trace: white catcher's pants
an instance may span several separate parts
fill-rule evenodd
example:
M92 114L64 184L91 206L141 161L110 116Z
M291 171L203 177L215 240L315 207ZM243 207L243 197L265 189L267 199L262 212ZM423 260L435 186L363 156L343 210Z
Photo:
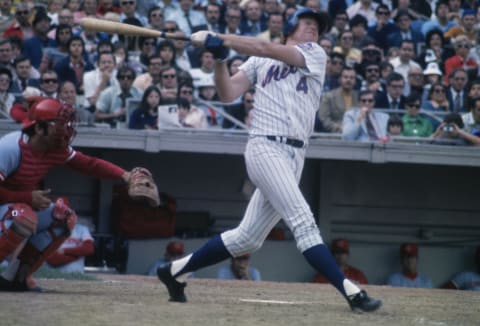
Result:
M221 237L227 249L233 256L237 256L252 252L260 248L271 230L282 218L294 235L298 249L302 252L316 245L324 243L310 208L298 186L303 168L306 150L268 140L264 137L259 136L250 139L247 144L245 156L247 171L251 180L257 187L249 203L243 219L237 228L222 233Z

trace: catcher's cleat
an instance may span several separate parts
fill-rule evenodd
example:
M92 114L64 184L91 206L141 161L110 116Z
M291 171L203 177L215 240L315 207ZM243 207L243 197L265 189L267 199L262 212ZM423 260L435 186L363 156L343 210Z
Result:
M11 292L43 292L42 288L36 285L36 283L32 280L27 280L24 282L14 281L10 281L1 276L0 277L0 291Z
M184 293L184 289L186 286L185 282L182 283L177 281L172 275L170 269L171 271L171 263L163 265L157 269L157 275L160 281L166 286L170 296L170 301L175 302L186 302L187 299Z
M348 301L352 310L356 312L371 312L376 310L382 305L382 301L377 299L372 298L367 295L366 291L362 290L360 292L356 294L349 297Z

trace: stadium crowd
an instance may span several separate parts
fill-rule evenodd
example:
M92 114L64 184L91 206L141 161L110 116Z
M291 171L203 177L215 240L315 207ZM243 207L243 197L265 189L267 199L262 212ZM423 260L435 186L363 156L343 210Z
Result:
M105 34L83 30L80 24L82 17L92 17L120 22L185 36L201 30L258 37L268 42L282 42L282 30L287 17L300 7L328 11L332 21L332 29L319 41L328 56L322 101L319 105L315 131L340 134L346 140L371 141L389 141L396 136L423 137L434 144L480 145L480 42L480 0L301 0L161 0L49 0L45 2L3 0L0 4L0 117L21 122L39 97L55 97L72 104L78 112L78 120L87 125L119 128L154 129L165 127L217 128L247 128L253 115L254 88L231 103L219 103L213 79L214 57L208 50L192 47L187 41ZM230 50L227 65L233 75L247 58Z

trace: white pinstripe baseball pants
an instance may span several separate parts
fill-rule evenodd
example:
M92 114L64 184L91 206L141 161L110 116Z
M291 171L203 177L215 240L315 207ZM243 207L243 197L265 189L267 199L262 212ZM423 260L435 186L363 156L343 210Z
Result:
M271 230L282 218L294 235L298 249L302 252L313 246L324 243L310 208L298 186L303 168L305 156L305 149L298 148L268 140L264 137L258 136L248 140L245 155L246 165L248 174L251 180L257 187L249 203L243 219L237 228L222 233L221 237L228 251L234 256L250 253L260 248Z

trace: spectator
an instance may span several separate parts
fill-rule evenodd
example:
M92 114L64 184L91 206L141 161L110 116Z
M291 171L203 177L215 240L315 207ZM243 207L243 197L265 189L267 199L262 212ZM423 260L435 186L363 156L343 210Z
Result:
M70 235L55 252L54 252L46 259L47 266L56 270L67 273L84 273L85 263L85 257L88 256L93 255L95 251L94 242L93 238L87 226L77 223L76 223Z
M12 79L12 75L9 69L0 67L0 119L10 119L10 111L15 100L15 96L11 93L9 91L11 85Z
M476 97L473 97L468 101L469 103L470 112L466 113L462 115L462 119L465 126L465 130L474 135L480 136L480 80L476 80L477 84L476 84L471 87L477 89L476 93ZM474 93L471 89L469 93Z
M33 35L31 38L25 39L24 46L24 54L29 58L31 62L33 67L37 68L40 66L41 60L43 56L43 49L56 46L55 40L51 39L47 35L50 28L50 19L44 10L37 10L35 17L32 24L33 28Z
M267 18L263 12L259 1L255 0L249 0L245 3L244 12L245 14L240 26L241 35L256 36L260 33L266 30L267 26Z
M140 22L141 26L143 27L148 25L148 19L144 16L140 15L136 10L137 5L137 1L135 0L120 0L120 7L121 11L120 16L120 21L124 22L127 19L135 18L136 19Z
M366 42L375 42L371 37L367 35L367 30L368 22L364 16L358 14L350 19L349 25L352 32L353 40L353 48L361 49Z
M241 20L242 16L242 13L239 7L227 7L225 13L225 18L226 24L225 29L222 33L229 34L241 34L240 27Z
M159 31L162 31L164 27L164 15L162 9L162 8L157 5L154 5L148 9L148 23L147 28Z
M344 10L339 10L335 15L333 21L333 25L329 33L328 32L328 37L332 39L338 39L339 35L349 28L348 24L349 20L349 18L346 11Z
M407 96L413 93L416 93L422 96L424 92L424 76L423 71L421 67L411 67L408 72L407 82L405 86L405 88L404 95Z
M385 54L388 49L387 37L397 30L397 28L389 19L390 15L390 11L388 7L384 4L379 4L375 11L376 23L368 28L368 34L375 42L377 44L382 47Z
M56 72L52 70L48 70L41 74L39 87L42 96L52 98L56 98L59 86L59 84L58 77Z
M352 88L355 84L356 76L355 70L349 67L345 67L342 71L340 79L340 87L327 93L323 96L318 115L323 127L327 132L338 133L342 133L342 122L344 113L354 107L358 107L358 92Z
M248 89L243 95L241 99L241 103L237 105L226 106L224 110L229 114L241 122L245 123L250 111L252 111L254 107L254 99L255 89ZM222 128L229 129L239 129L239 126L226 118L223 121Z
M358 14L362 15L369 21L374 21L375 19L375 12L376 8L379 4L371 0L359 0L347 8L347 13L350 19L353 17Z
M398 28L398 31L392 33L387 36L387 41L388 47L401 47L402 41L408 40L413 44L413 50L417 48L418 44L421 44L424 40L423 34L411 26L411 16L407 10L403 9L399 10L394 18L395 23Z
M66 8L64 8L60 10L58 18L58 23L55 28L53 28L49 31L48 36L49 37L53 39L56 39L56 35L58 28L58 26L63 25L69 26L71 28L72 34L73 35L79 35L81 32L81 28L76 25L75 26L73 13L70 9Z
M157 38L155 37L140 37L139 40L140 53L138 59L134 61L136 61L140 63L142 67L142 70L146 70L149 62L149 58L156 54L157 54ZM127 50L126 48L127 52L128 54L128 48ZM118 66L118 61L117 64Z
M413 93L406 97L405 104L406 114L404 114L402 118L403 124L403 136L420 137L429 137L433 132L433 127L429 119L425 118L420 115L421 101L420 95L417 93Z
M385 87L383 83L380 79L380 64L376 62L368 61L364 61L362 64L363 80L361 84L361 90L370 90L375 92L376 98L380 97L382 93L383 94L387 94L386 93Z
M408 72L412 67L421 68L421 66L416 62L412 59L415 57L415 52L414 43L409 40L403 40L400 45L399 56L389 61L394 66L394 71L402 75L405 82L408 78Z
M330 56L332 53L334 45L332 40L331 39L327 37L322 37L324 38L321 38L319 43L322 48L323 48L327 55L328 56Z
M448 113L444 118L442 123L438 127L432 137L431 143L438 145L454 145L467 146L469 145L480 146L480 136L474 135L464 130L464 124L461 117L458 113Z
M475 257L474 255L475 262L474 260L477 270L475 271L467 271L461 272L455 275L454 278L447 282L443 287L447 289L468 290L475 291L480 291L480 246L476 247Z
M477 76L477 72L478 68L477 62L473 59L469 57L469 51L472 46L470 42L465 35L460 35L453 40L453 44L455 49L455 55L448 58L445 62L445 83L448 85L450 81L450 74L456 69L462 69L469 72L474 76Z
M404 130L404 125L402 119L396 115L392 115L389 119L387 123L387 131L388 137L395 136L401 136Z
M422 102L424 102L428 99L428 95L431 87L432 85L441 81L442 73L437 63L435 62L431 62L427 65L426 69L423 72L425 79L424 92L422 98Z
M468 76L465 70L461 69L455 69L451 71L448 77L450 86L447 89L446 95L449 103L450 112L451 111L459 113L463 112L467 112L466 101L467 103L467 93L465 89L468 83Z
M154 55L149 58L148 67L148 71L145 73L138 76L134 81L133 86L143 91L145 91L147 87L154 85L160 85L161 77L160 73L162 69L163 65L163 61L159 55Z
M177 68L175 63L176 55L175 51L175 47L172 41L167 40L163 40L158 46L158 53L161 58L162 58L163 66L166 67L172 67Z
M73 25L78 26L80 25L81 20L87 16L87 15L84 10L85 5L84 4L85 1L77 0L68 0L66 6L71 12L73 16Z
M223 29L221 25L220 19L220 15L221 9L219 4L214 2L210 2L205 6L204 11L205 17L207 22L206 27L206 29L212 32L216 33L220 33Z
M204 80L206 78L213 78L215 62L213 54L210 50L204 49L199 53L200 61L200 68L192 68L189 72L193 79L193 83L196 88L200 80Z
M183 257L184 253L184 243L180 241L170 241L166 246L163 258L160 258L153 263L149 269L148 274L150 276L157 276L157 269L164 264Z
M444 39L443 34L439 29L432 29L427 33L426 40L426 47L418 56L418 62L421 66L425 68L428 64L432 62L437 64L442 63L454 54L454 52ZM443 63L442 66L443 69Z
M387 285L398 287L430 288L432 288L432 283L430 279L426 276L417 272L418 265L418 245L411 243L403 243L400 247L400 255L402 270L401 272L393 274L388 278Z
M176 102L178 87L178 76L177 71L173 66L169 66L162 69L160 73L161 77L160 81L160 86L161 96L164 101L169 101L174 103Z
M128 127L130 129L158 129L158 107L161 103L162 99L160 91L157 86L149 86L145 91L141 100L140 104L131 114L129 118Z
M449 105L446 95L446 90L445 86L441 83L433 83L429 91L428 99L422 105L422 109L426 111L430 111L432 113L436 115L440 113L439 117L443 116L440 114L450 112ZM430 119L435 130L438 127L439 123L437 119L431 118Z
M15 73L16 77L14 78L10 87L10 91L13 93L21 93L29 86L37 88L39 87L39 81L38 77L36 78L30 78L31 74L31 66L30 59L25 56L21 55L21 56L15 59L14 63Z
M48 0L47 3L47 13L53 26L59 25L58 24L58 15L64 4L64 0Z
M387 113L373 111L373 107L375 106L375 99L374 92L370 91L361 91L359 95L360 108L356 108L345 112L343 119L342 135L342 139L352 141L377 141L385 138L387 134L387 124L389 117Z
M137 75L143 73L147 66L143 66L135 57L131 57L129 52L126 47L121 41L118 41L113 44L113 52L115 57L116 67L118 70L122 66L127 65L134 69Z
M190 105L190 109L188 114L183 122L185 126L193 128L204 129L208 127L207 120L204 112L193 105L194 99L194 94L193 85L189 82L183 82L179 84L177 98L183 98L187 100Z
M278 13L271 13L268 18L267 29L263 32L260 33L256 36L266 41L275 42L281 42L283 35L282 36L283 21L283 17L281 13L277 12Z
M394 72L394 69L392 64L388 61L384 61L380 62L380 82L385 85L386 85L388 77Z
M386 83L387 92L378 95L376 99L376 107L380 108L389 109L404 109L404 102L405 98L402 94L404 90L405 84L404 79L402 75L396 72L394 72L388 76Z
M58 47L52 48L46 48L44 51L41 63L39 69L42 72L46 70L53 69L58 62L62 59L68 56L69 52L69 48L68 46L73 35L71 26L65 24L61 24L56 28L55 41Z
M461 21L459 26L455 26L451 28L446 32L444 33L444 37L448 40L453 39L461 35L465 35L470 42L475 42L476 38L476 32L474 28L476 21L476 14L474 9L468 9L463 11Z
M264 12L269 18L271 14L272 14L281 12L283 9L280 3L280 1L276 0L264 0L263 3L263 8ZM305 1L305 5L307 5L307 2L309 1Z
M340 86L340 76L342 71L345 66L345 59L344 55L336 52L333 52L327 60L327 65L325 75L324 87L324 91L330 91L336 89Z
M438 0L435 7L435 14L434 18L429 21L425 22L422 26L421 30L423 35L426 36L428 32L434 29L439 29L443 33L445 33L453 27L458 25L458 23L450 19L450 9L448 4L448 0Z
M118 86L118 81L116 78L115 58L112 52L100 52L98 59L97 68L84 74L83 78L84 92L85 97L84 106L87 107L94 107L99 97L103 90L110 86Z
M33 35L32 27L29 20L31 13L30 9L27 3L17 3L15 6L15 21L4 30L2 34L2 38L8 38L14 36L18 37L22 39L26 39L32 37Z
M75 117L77 122L83 123L90 126L94 126L94 114L88 110L82 105L77 103L77 97L78 95L75 86L72 82L68 81L64 81L59 85L58 99L63 102L69 105L75 109L76 116Z
M125 66L120 67L116 73L116 78L118 82L118 85L113 85L106 88L101 92L96 103L95 117L97 121L109 123L112 127L121 126L127 122L127 99L141 100L142 96L142 91L132 86L136 75L135 71L130 67L125 65Z
M360 63L362 59L361 51L358 49L353 47L353 34L351 30L346 30L341 33L339 37L339 41L338 45L334 47L333 52L339 53L344 55L346 65L352 67L357 63Z
M185 32L189 37L192 33L192 29L199 26L207 24L204 13L193 9L193 0L181 0L177 3L180 5L178 9L169 11L165 10L165 15L166 20L175 21L178 25L179 29Z
M0 2L0 30L3 31L9 26L13 24L15 21L14 13L12 10L12 6L13 0L5 0Z
M58 75L60 81L71 81L76 87L77 93L84 95L84 84L83 79L84 73L94 70L95 68L92 63L86 60L83 55L85 48L84 40L78 36L73 36L68 43L68 56L62 59L55 65L54 69Z
M107 13L111 13L110 12L119 14L122 12L121 8L114 4L113 0L98 0L98 4L97 8L96 15L100 17L104 17Z
M368 280L362 271L348 264L347 263L349 256L349 244L348 240L344 239L334 239L331 244L330 249L337 264L345 276L347 278L357 284L368 284ZM329 283L328 279L318 272L313 279L313 283Z
M178 39L172 41L174 45L175 49L175 61L174 66L181 70L188 72L192 67L191 59L190 55L191 55L189 51L187 51L187 42L183 40L178 40ZM176 35L182 37L186 36L185 32L181 31L175 31Z
M261 276L259 271L254 267L250 265L250 255L246 254L241 256L231 258L231 262L230 266L223 266L218 269L217 276L218 279L227 280L242 280L261 281Z

